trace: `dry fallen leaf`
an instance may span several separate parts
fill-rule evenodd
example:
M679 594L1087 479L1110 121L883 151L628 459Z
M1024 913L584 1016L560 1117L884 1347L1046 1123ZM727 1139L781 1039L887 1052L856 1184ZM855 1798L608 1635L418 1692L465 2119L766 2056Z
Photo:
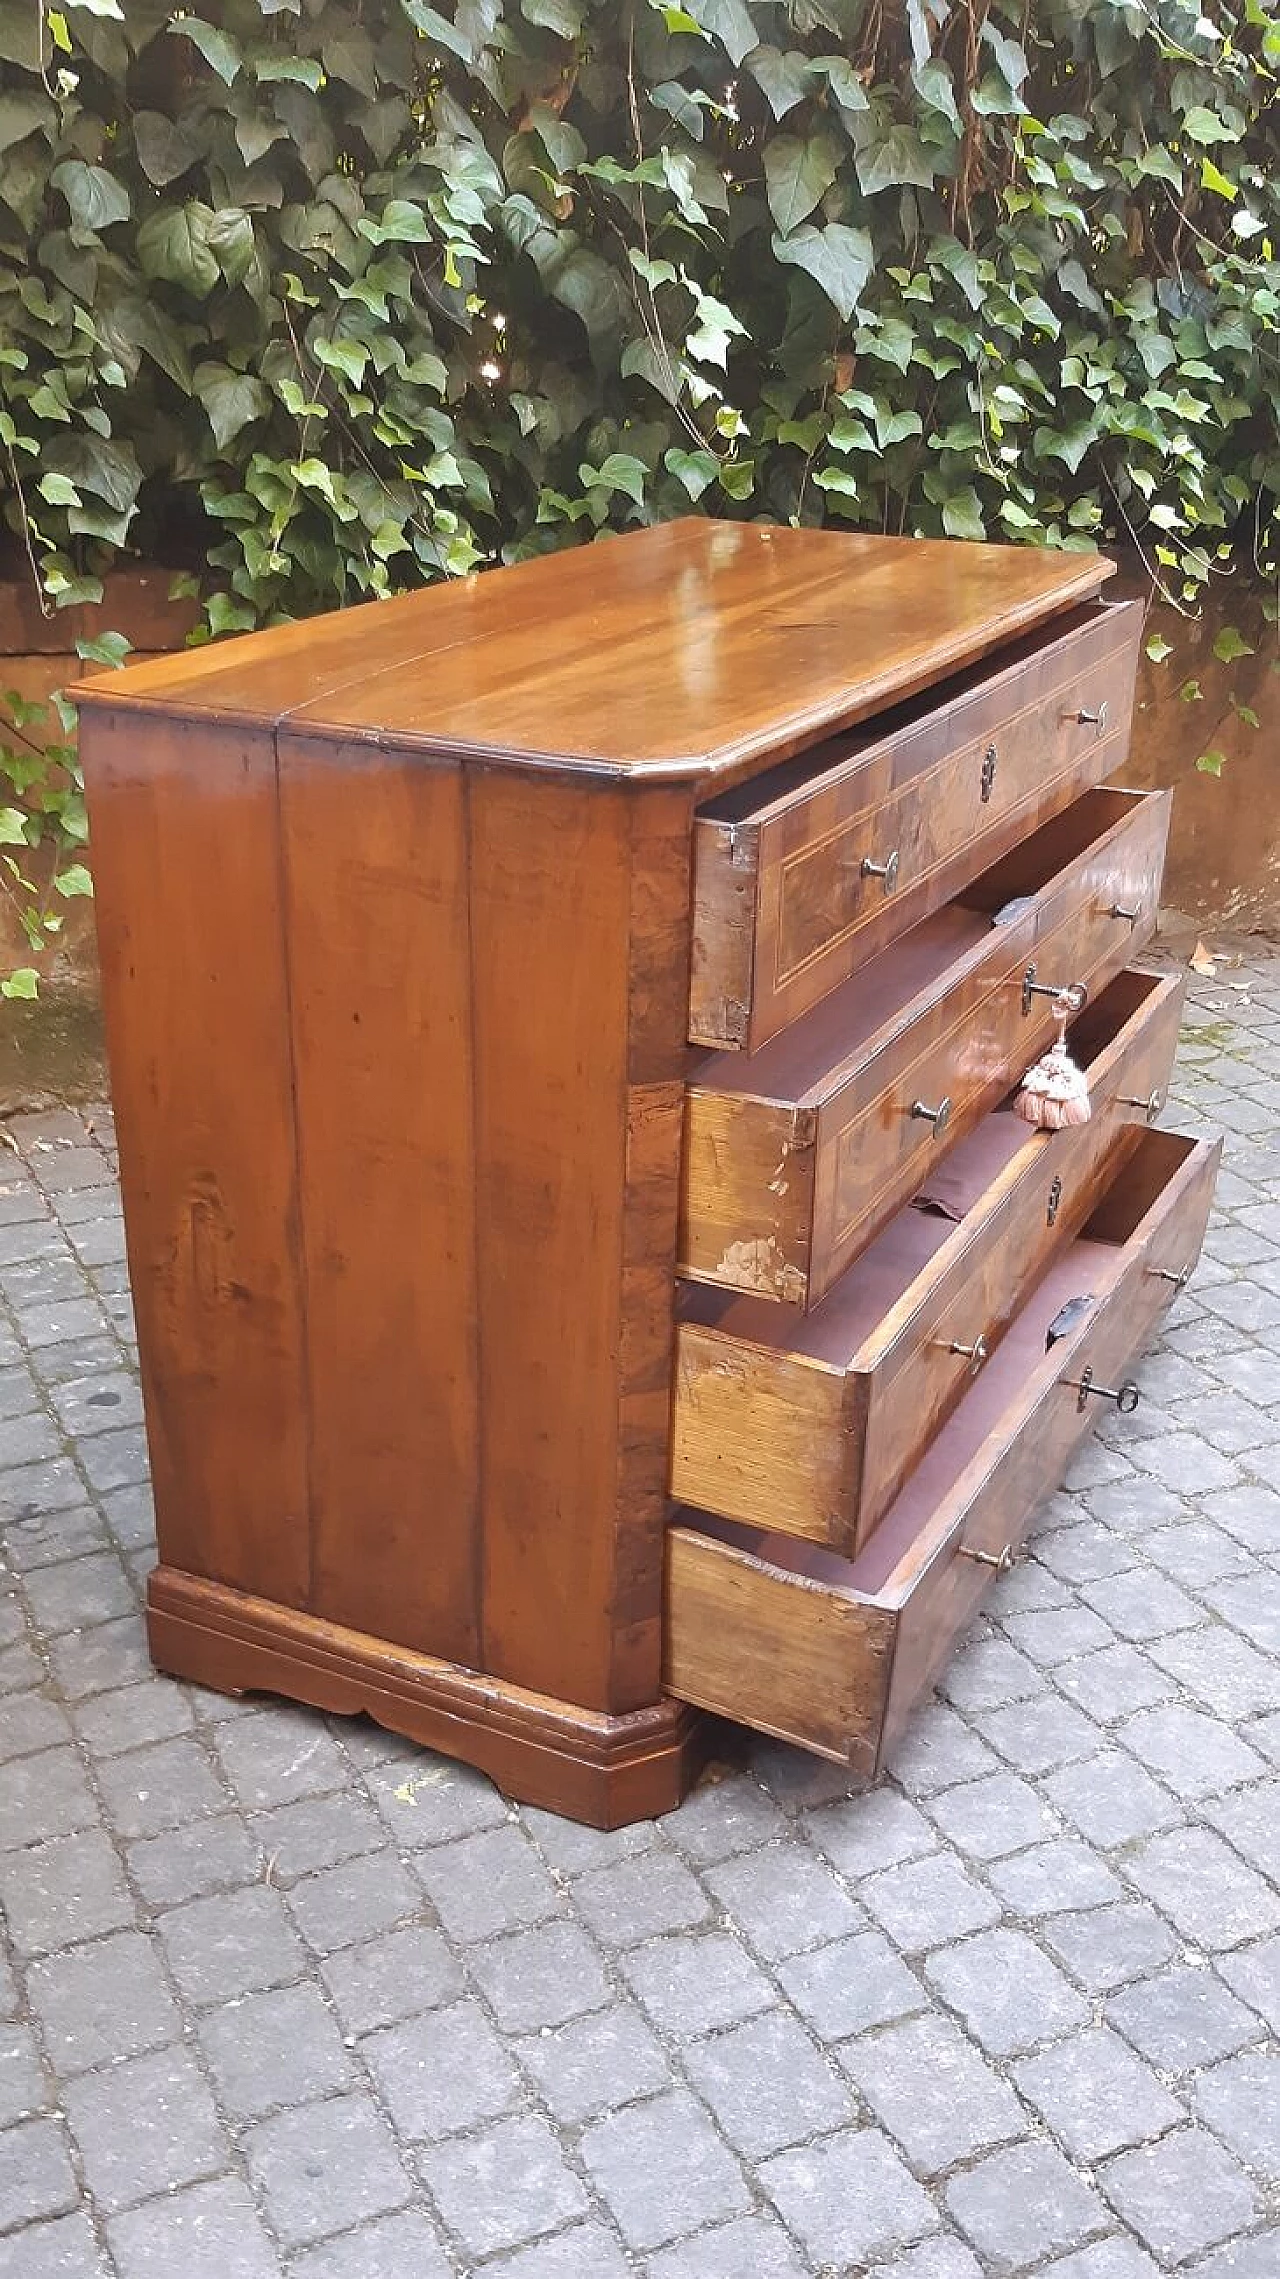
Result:
M1216 961L1212 953L1202 940L1198 940L1189 962L1191 970L1200 975L1210 977L1214 976L1217 970Z

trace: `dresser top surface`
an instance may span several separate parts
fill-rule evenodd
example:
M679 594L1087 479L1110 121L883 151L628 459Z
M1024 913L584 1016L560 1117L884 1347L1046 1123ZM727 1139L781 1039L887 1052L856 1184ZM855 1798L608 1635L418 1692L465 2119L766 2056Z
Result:
M81 684L75 693L90 706L218 717L321 738L371 740L434 755L627 779L697 779L721 786L941 680L1098 591L1112 566L1094 554L683 519L422 591L150 661Z

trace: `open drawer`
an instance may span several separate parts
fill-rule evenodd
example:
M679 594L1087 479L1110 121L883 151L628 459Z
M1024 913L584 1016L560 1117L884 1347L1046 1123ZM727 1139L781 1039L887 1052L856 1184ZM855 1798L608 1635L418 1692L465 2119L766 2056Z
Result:
M1199 1255L1222 1146L1148 1129L1103 1193L1079 1237L1048 1269L994 1356L915 1469L864 1550L852 1562L797 1538L682 1512L668 1531L665 1684L679 1698L834 1758L871 1778L998 1571L1011 1561L1040 1499L1055 1486L1095 1411L1122 1391L1123 1373Z
M1181 979L1130 970L1118 977L1073 1025L1072 1050L1089 1077L1092 1120L1057 1132L1033 1130L1005 1108L994 1111L941 1164L926 1191L905 1207L807 1317L759 1299L685 1283L680 1294L670 1488L676 1501L815 1541L852 1556L867 1539L934 1434L991 1357L1047 1263L1080 1230L1101 1190L1162 1104L1175 1053L1184 988Z
M1053 1037L1053 994L1067 984L1091 996L1116 975L1153 930L1170 813L1170 794L1099 789L1086 794L778 1038L751 1055L711 1054L689 1076L686 1102L677 1268L691 1279L813 1308L955 1143L1019 1080Z
M1076 795L1114 773L1126 757L1142 616L1140 604L1083 606L864 728L830 740L701 808L694 824L695 894L689 1037L695 1044L756 1050Z

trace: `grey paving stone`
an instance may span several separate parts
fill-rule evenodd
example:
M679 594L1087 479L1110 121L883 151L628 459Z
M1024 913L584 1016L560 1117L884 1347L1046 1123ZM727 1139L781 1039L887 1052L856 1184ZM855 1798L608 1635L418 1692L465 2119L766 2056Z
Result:
M469 2254L487 2255L555 2230L588 2209L584 2188L566 2163L552 2131L538 2118L505 2119L480 2135L429 2147L419 2155L425 2181L446 2224ZM672 2178L667 2189L678 2189Z
M664 1931L685 1931L706 1920L712 1911L705 1892L681 1860L664 1851L643 1851L635 1858L616 1861L612 1867L593 1868L573 1886L573 1904L597 1937L610 1947L636 1946ZM549 1885L541 1911L544 1915L557 1896ZM513 1908L512 1921L518 1920L519 1911Z
M448 1935L463 1945L486 1940L498 1933L520 1929L553 1915L563 1907L563 1897L529 1838L517 1824L510 1823L416 1855L416 1869ZM643 1877L637 1889L642 1902L646 1886Z
M194 1721L186 1694L178 1685L147 1683L92 1696L74 1707L74 1727L83 1747L95 1758L115 1756L189 1731Z
M970 2249L954 2235L937 2234L888 2264L878 2264L868 2273L868 2279L984 2279L981 2269Z
M990 1924L1001 1914L997 1900L973 1881L958 1861L942 1853L880 1872L863 1883L859 1895L869 1911L903 1950L917 1954Z
M1266 1768L1263 1760L1228 1726L1207 1714L1178 1701L1141 1713L1120 1726L1118 1737L1124 1746L1181 1797L1190 1801L1206 1797L1260 1775Z
M1259 2019L1229 1992L1214 1970L1180 1964L1116 1994L1107 2007L1106 2017L1140 2052L1167 2073L1178 2073L1228 2057L1259 2037Z
M1220 1614L1270 1656L1280 1653L1280 1573L1260 1571L1250 1564L1248 1572L1208 1585L1204 1595Z
M1103 2170L1099 2181L1119 2216L1160 2259L1179 2264L1253 2225L1262 2211L1260 2201L1247 2176L1221 2144L1204 2130L1190 2127L1171 2134L1158 2143L1119 2156Z
M42 1410L37 1409L0 1421L0 1468L8 1472L19 1466L40 1464L56 1460L62 1452L63 1436L57 1424Z
M159 1918L156 1926L169 1966L184 1998L197 2007L234 2001L244 1995L288 1983L302 1974L306 1952L290 1923L278 1892L259 1885L194 1901Z
M249 1997L203 2017L198 2024L198 2036L224 2108L239 2119L255 2119L280 2106L298 2103L346 2086L352 2070L337 2029L318 1992L309 1985L302 1985Z
M553 2027L605 2004L611 1992L597 1949L577 1925L550 1923L474 1950L468 1961L469 1972L485 1996L503 2032L522 2033Z
M100 1625L82 1634L70 1634L52 1642L48 1651L53 1675L63 1699L77 1701L98 1693L152 1679L153 1673L140 1617L136 1616Z
M65 2077L159 2047L177 2038L182 2022L149 1942L140 1933L123 1931L85 1946L72 1948L33 1964L26 1977L30 2004L40 2022L51 2063Z
M937 2229L939 2215L895 2151L878 2129L850 2130L779 2155L761 2167L760 2180L783 2219L817 2264L858 2268Z
M1090 1994L1105 1994L1157 1968L1173 1954L1178 1943L1168 1926L1144 1900L1126 1899L1113 1906L1084 1908L1078 1913L1045 1917L1039 1927L1039 1936Z
M853 2116L848 2089L796 2020L774 2011L692 2045L684 2062L694 2088L699 2091L731 2144L748 2160L756 2161L816 2134L849 2124Z
M554 2118L563 2125L573 2127L603 2111L657 2092L667 2083L668 2058L639 2011L630 2003L620 2002L554 2029L546 2029L515 2044L517 2053Z
M697 1788L676 1813L668 1816L662 1833L695 1865L709 1865L785 1833L786 1823L775 1801L751 1778L741 1775L708 1782Z
M1280 2034L1280 1937L1273 1937L1254 1946L1223 1957L1218 1966L1221 1975L1238 1996L1265 2020L1274 2033Z
M1080 1605L1067 1605L1001 1615L1003 1631L1023 1654L1041 1669L1052 1670L1057 1664L1074 1659L1111 1643L1115 1632L1096 1612Z
M1194 1593L1226 1576L1237 1574L1246 1556L1234 1539L1200 1515L1148 1534L1143 1540L1143 1554Z
M994 1860L1051 1836L1057 1826L1033 1786L1012 1773L995 1773L979 1781L953 1787L931 1802L930 1812L945 1838L967 1857L983 1861Z
M1031 1698L1043 1689L1044 1681L1036 1666L1006 1640L996 1635L979 1636L963 1647L944 1674L940 1688L949 1702L963 1711L990 1709L1012 1701Z
M92 1506L72 1504L56 1510L38 1513L25 1520L4 1520L3 1548L9 1564L17 1575L26 1575L37 1569L109 1548L109 1537L98 1513Z
M173 1906L216 1890L233 1888L260 1879L265 1859L260 1846L239 1818L227 1816L198 1822L189 1827L174 1829L130 1845L127 1850L129 1870L144 1897L155 1907Z
M1212 1513L1215 1522L1253 1551L1261 1555L1271 1554L1280 1548L1280 1496L1270 1487L1258 1481L1249 1481L1234 1489L1213 1498ZM1255 1470L1260 1460L1260 1451L1251 1453L1250 1462Z
M866 1918L831 1870L793 1844L768 1846L707 1871L706 1881L728 1916L748 1942L768 1960L776 1960L844 1936L864 1926Z
M58 1703L42 1694L31 1693L19 1697L7 1707L0 1723L0 1763L70 1744L74 1738L66 1714Z
M160 2193L218 2174L229 2165L230 2149L204 2078L188 2051L179 2046L107 2067L70 2083L64 2091L67 2120L82 2161L87 2186L101 2210L111 2214Z
M377 1814L362 1795L341 1793L329 1796L306 1799L254 1815L250 1828L271 1863L274 1880L285 1887L302 1877L382 1847L386 1834Z
M439 1931L426 1924L404 1924L375 1939L332 1955L321 1972L345 2031L359 2034L415 2016L454 1998L463 1990L462 1971Z
M621 1956L620 1968L640 2002L661 2032L682 2041L733 2023L772 2005L776 1997L770 1982L736 1939L725 1933L684 1934L657 1940Z
M1044 1794L1056 1811L1090 1842L1108 1850L1145 1836L1181 1817L1181 1805L1121 1748L1108 1748L1092 1758L1060 1770L1044 1783Z
M327 1955L366 1940L422 1911L422 1888L402 1863L388 1852L367 1855L292 1884L288 1896L289 1909L304 1938L318 1954Z
M78 1758L71 1746L61 1746L0 1765L0 1853L17 1852L30 1845L92 1825L98 1817L98 1807Z
M246 2187L237 2179L227 2178L215 2182L198 2184L114 2218L108 2225L108 2241L122 2279L279 2279L279 2263L258 2218Z
M47 2081L32 2034L26 2026L16 2023L0 2024L0 2130L18 2121L36 2116L51 2103Z
M977 1734L948 1704L935 1700L919 1708L889 1758L889 1770L907 1795L919 1798L964 1780L973 1780L997 1768L997 1760Z
M627 2263L615 2237L598 2224L578 2225L552 2239L541 2240L485 2266L485 2279L531 2279L628 2279L633 2267Z
M354 2231L302 2253L290 2266L290 2279L452 2279L454 2265L447 2259L435 2228L419 2208L362 2224Z
M152 1745L102 1764L97 1774L114 1828L126 1840L142 1838L226 1810L228 1799L199 1741L184 1737Z
M1044 2279L1159 2279L1157 2267L1147 2253L1131 2239L1113 2236L1054 2262L1045 2272Z
M1280 2226L1229 2243L1194 2267L1190 2279L1273 2279L1280 2266Z
M1015 1704L994 1711L978 1713L974 1721L978 1729L1017 1770L1029 1775L1040 1775L1093 1754L1099 1743L1098 1728L1079 1708L1055 1694L1046 1694L1027 1705Z
M64 2214L76 2208L79 2193L62 2129L53 2120L37 2119L0 2131L0 2231L10 2231L42 2218Z
M1108 1725L1168 1699L1176 1690L1170 1677L1134 1646L1121 1642L1062 1667L1055 1674L1055 1683L1094 1720Z
M0 1859L0 1898L14 1952L25 1959L81 1943L103 1932L128 1926L134 1921L135 1907L109 1839L96 1828Z
M938 1831L914 1803L891 1788L879 1788L857 1797L819 1809L808 1816L807 1827L811 1839L843 1875L853 1881L938 1848Z
M86 2216L76 2213L26 2228L0 2239L0 2279L108 2279L107 2264Z
M1108 2218L1099 2196L1049 2143L1030 2142L1000 2150L949 2182L944 2195L949 2212L975 2248L987 2279L1019 2272L1053 2252L1076 2246L1106 2226Z
M490 1782L472 1768L420 1751L410 1769L398 1764L372 1772L368 1779L369 1794L390 1833L404 1849L412 1851L455 1839L507 1821L507 1805Z
M465 2001L369 2035L361 2044L361 2054L371 2072L398 2133L408 2142L435 2140L496 2118L510 2110L520 2095L516 2070L477 2002Z
M1280 2057L1272 2050L1252 2052L1230 2059L1199 2076L1192 2091L1196 2117L1215 2133L1253 2174L1272 2186L1280 2182Z
M1125 1861L1126 1872L1137 1888L1153 1901L1184 1935L1211 1952L1222 1952L1275 1929L1280 1922L1280 1892L1242 1862L1221 1838L1206 1828L1184 1828L1155 1836Z
M318 1713L273 1703L268 1713L217 1727L213 1742L228 1787L245 1811L281 1807L302 1798L328 1793L349 1785L351 1775L347 1758Z
M1184 2110L1122 2040L1104 2028L1090 2028L1014 2065L1013 2078L1020 2092L1043 2116L1071 2159L1090 2165L1126 2148L1151 2140L1186 2117Z
M637 1822L616 1830L599 1830L526 1805L518 1810L519 1820L538 1845L540 1852L554 1870L570 1878L653 1849L660 1839L657 1822ZM672 1818L683 1818L704 1792L697 1790Z
M916 2172L930 2177L1025 2132L1025 2116L1011 2090L949 2022L925 2016L861 2037L842 2048L841 2059L873 2115L898 2143Z
M1098 1906L1123 1896L1123 1888L1095 1852L1076 1840L1065 1837L1046 1842L1008 1858L990 1863L988 1870L990 1880L1009 1908L1029 1919L1037 1919L1087 1906Z
M778 2224L768 2217L753 2214L699 2233L695 2239L676 2245L648 2259L644 2279L744 2279L749 2273L752 2279L808 2279L808 2269ZM593 2272L586 2272L582 2279L596 2279Z
M244 2142L247 2164L273 2232L286 2247L296 2247L404 2207L414 2196L414 2185L400 2159L389 2131L370 2098L353 2094L279 2114L249 2131Z
M1085 2000L1027 1935L1017 1930L995 1929L935 1952L925 1960L924 1973L932 1992L958 2014L967 2030L992 2057L1003 2058L1021 2054L1082 2024L1089 2015Z
M597 2190L631 2248L638 2251L661 2247L713 2220L743 2213L750 2203L739 2169L717 2136L704 2109L684 2090L675 2090L610 2115L583 2133L580 2154Z
M783 1963L776 1974L794 2006L827 2044L926 2008L928 1999L921 1984L880 1931L870 1930Z
M118 1545L126 1551L155 1550L156 1527L154 1507L149 1481L133 1484L110 1492L99 1498L111 1535Z
M1273 1876L1280 1865L1280 1776L1276 1776L1206 1803L1203 1809L1204 1816L1231 1844L1234 1848L1264 1876Z

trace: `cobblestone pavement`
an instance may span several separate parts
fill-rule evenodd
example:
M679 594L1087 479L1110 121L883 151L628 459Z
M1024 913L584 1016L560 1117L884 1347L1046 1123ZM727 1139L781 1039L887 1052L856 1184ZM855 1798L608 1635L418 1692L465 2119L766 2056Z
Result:
M1202 1270L1143 1369L1144 1407L1101 1433L1041 1515L1033 1546L913 1727L885 1788L856 1799L815 1759L748 1741L675 1816L607 1838L505 1803L484 1779L360 1725L201 1693L149 1673L137 1605L152 1529L108 1114L18 1118L0 1162L0 2021L0 2279L490 2279L795 2279L820 2273L922 2279L1053 2273L1053 2279L1279 2279L1280 1899L1276 1886L1280 1736L1280 957L1196 983L1177 1084L1182 1124L1225 1129L1228 1156Z

